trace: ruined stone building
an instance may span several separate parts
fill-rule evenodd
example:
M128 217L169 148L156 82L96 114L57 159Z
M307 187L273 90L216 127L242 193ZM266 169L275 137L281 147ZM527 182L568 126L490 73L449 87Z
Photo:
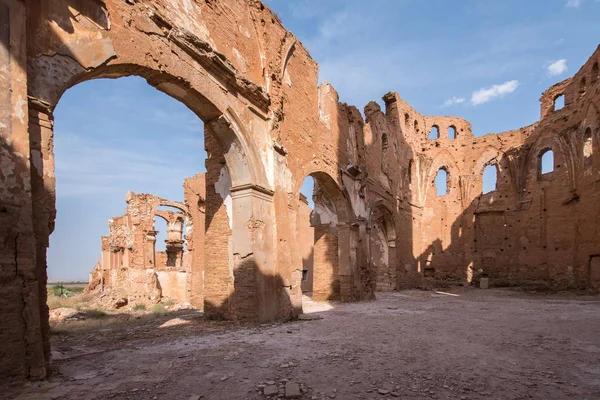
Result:
M102 250L100 260L90 275L90 280L86 290L115 291L125 294L127 302L132 303L137 300L149 300L157 303L163 296L188 303L192 302L201 304L201 300L193 298L193 294L198 292L193 285L202 284L193 280L193 276L203 272L194 268L203 264L204 246L205 179L203 173L184 180L184 203L171 201L149 194L136 194L129 192L126 197L127 209L123 216L111 218L109 222L109 236L102 237ZM156 251L157 232L155 228L155 216L163 219L166 223L165 251Z
M127 278L105 275L103 280L126 279L139 284L140 295L151 296L156 285L147 285L146 271L159 263L153 249L153 229L149 219L160 206L172 206L179 210L159 214L172 224L171 244L163 264L179 263L186 273L184 295L207 314L264 321L292 318L301 312L304 260L312 258L312 297L348 301L373 298L377 290L394 290L447 280L470 281L481 269L494 285L519 285L537 281L560 288L598 289L600 285L600 241L599 48L574 76L548 89L541 97L541 120L522 129L474 138L469 122L459 118L422 116L395 93L384 95L385 110L373 102L364 107L364 117L356 107L340 103L335 89L325 82L318 87L318 65L291 32L259 0L48 0L42 1L0 0L0 316L0 377L44 378L50 361L48 310L46 303L46 251L55 221L55 187L53 141L53 111L65 90L85 80L136 75L189 107L205 123L206 175L190 180L184 204L174 204L150 195L128 195L127 215L113 220L113 229L103 245L102 263L127 267ZM316 180L310 226L302 225L308 216L299 188L308 175ZM488 164L497 170L496 190L482 195L482 171ZM440 170L447 172L447 194L437 196L433 181ZM553 155L554 170L542 174L541 159L546 154ZM191 259L181 252L181 225L187 221L186 239ZM131 243L147 243L144 253L130 253ZM565 107L556 111L554 101L564 95ZM312 251L303 241L312 231ZM439 138L427 139L431 130L437 128Z

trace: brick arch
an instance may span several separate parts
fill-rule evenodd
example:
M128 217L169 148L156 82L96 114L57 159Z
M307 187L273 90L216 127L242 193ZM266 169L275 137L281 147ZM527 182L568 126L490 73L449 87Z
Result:
M313 284L312 291L314 300L337 300L351 297L351 287L349 283L353 278L351 273L354 269L356 260L350 256L351 248L351 238L350 225L354 220L352 208L347 197L334 179L326 172L317 170L306 175L313 177L318 198L315 203L315 209L311 214L311 225L314 230L313 261ZM300 194L298 189L297 201L300 202ZM319 200L326 204L316 204ZM334 215L328 212L333 211ZM301 263L302 259L296 262Z
M172 10L157 10L158 2L130 4L113 0L98 2L75 0L53 0L38 7L32 6L27 16L27 90L29 105L24 121L29 122L30 150L32 165L31 192L36 246L35 269L41 283L46 281L46 253L55 218L55 185L52 142L53 132L53 112L61 97L71 87L92 79L138 76L144 78L151 86L180 101L204 121L206 136L213 137L215 159L223 157L231 175L231 192L236 191L233 201L235 209L249 210L248 203L259 204L256 208L266 210L271 206L268 199L272 194L262 151L271 144L267 122L270 100L263 88L252 81L237 68L239 61L230 61L218 51L209 31L197 27L205 22ZM253 242L247 232L245 214L233 218L232 235L236 235L235 248L223 256L223 266L210 266L216 271L209 278L216 279L229 273L229 263L235 253L253 254L246 261L265 266L262 250L266 242ZM43 377L50 353L48 337L48 310L43 300L46 296L45 285L39 284L39 305L40 324L28 326L33 345L43 347L42 354L36 354L28 375ZM227 293L220 297L212 293L216 306L223 310L235 309L229 302L244 301L230 296L242 282L240 278L234 285L229 279ZM259 59L248 47L247 58ZM222 234L218 239L226 243L230 238ZM259 39L255 35L254 40L257 47ZM80 12L74 18L73 10ZM261 197L256 192L266 193Z
M356 219L349 196L341 181L336 180L332 172L320 167L319 161L315 161L305 169L305 176L301 181L297 181L295 192L296 204L299 200L300 190L307 177L310 176L322 186L326 192L332 199L335 205L338 216L338 220L340 223L349 224L353 223Z
M473 170L473 174L476 176L480 176L485 168L490 165L493 160L496 159L496 164L500 163L500 158L502 157L502 153L497 147L490 146L484 150L475 162Z
M582 123L582 127L584 128L580 131L585 132L586 128L590 128L592 132L596 132L600 131L600 112L598 106L593 103L589 105L586 111L585 117Z
M397 263L398 259L396 250L397 232L394 216L390 208L383 199L379 199L372 203L369 209L367 224L367 230L368 250L369 270L371 277L372 291L388 291L397 289Z
M191 217L190 214L188 207L184 204L180 202L162 199L156 204L153 210L153 214L157 214L158 210L159 212L158 207L164 206L162 207L171 207L180 210L185 216L187 220Z
M456 187L458 183L458 179L461 172L456 162L451 154L448 150L443 150L437 154L435 158L432 162L428 171L426 181L426 185L424 193L425 199L425 205L427 202L427 195L431 187L434 186L434 181L437 174L440 169L443 169L447 172L449 181L449 187ZM448 194L452 193L450 190Z
M253 135L246 127L233 107L227 106L221 110L217 100L206 96L193 87L187 78L174 76L158 70L154 70L141 65L112 63L109 65L100 67L90 71L84 71L74 75L66 82L59 85L55 80L44 81L46 87L55 86L56 97L52 96L47 101L36 97L36 86L43 84L38 77L32 90L32 97L38 99L40 103L46 105L50 113L54 110L61 96L70 88L79 83L94 79L108 78L113 79L130 76L138 76L146 79L149 85L183 103L205 123L205 131L209 131L217 140L224 150L224 156L227 162L232 178L232 186L254 184L264 187L269 187L266 172L263 168ZM46 63L46 67L55 70L61 70L61 64L53 60Z
M538 181L540 176L542 155L551 150L553 154L553 166L557 166L557 160L561 160L565 158L564 150L568 151L568 144L562 143L559 135L554 135L552 136L539 136L536 141L534 141L529 153L527 169L527 186ZM566 170L568 179L572 181L568 168L562 168L557 171ZM553 173L557 172L556 168L554 168Z

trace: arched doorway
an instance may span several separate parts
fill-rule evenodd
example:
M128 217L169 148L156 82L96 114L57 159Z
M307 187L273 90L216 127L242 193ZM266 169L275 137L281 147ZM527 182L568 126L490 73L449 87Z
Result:
M55 218L55 195L53 139L53 111L63 93L79 83L97 78L142 77L152 86L184 104L203 121L209 137L206 186L212 189L222 175L219 192L209 189L206 200L206 240L219 249L205 277L206 298L213 312L233 317L273 319L275 314L260 311L263 304L278 303L281 290L266 291L259 299L254 293L263 285L264 275L275 272L272 251L274 222L268 220L273 214L273 183L266 177L270 161L265 151L272 146L269 123L270 99L267 93L270 73L264 64L259 31L253 30L257 20L248 12L241 13L234 19L215 16L216 28L205 25L204 5L188 1L186 12L156 3L109 1L73 1L69 0L27 4L10 0L1 13L10 20L3 19L1 41L7 41L9 69L7 91L14 107L1 106L2 112L14 110L11 143L1 145L10 149L10 161L16 165L14 193L10 193L10 217L2 222L16 226L2 237L11 241L19 235L19 247L4 258L15 264L15 277L11 277L9 309L14 308L13 329L9 332L1 351L6 355L0 363L0 374L34 378L45 378L49 359L47 294L46 290L47 270L46 253ZM242 26L248 34L242 49L231 48L228 35L222 35L221 26ZM248 275L253 282L232 297L245 278L234 279L233 275L242 263L257 273ZM250 232L245 224L251 217L267 222ZM7 37L4 32L18 32ZM250 304L246 309L238 304Z
M71 86L87 80L99 78L115 78L136 75L145 78L150 85L184 103L205 123L205 145L208 153L206 184L214 190L207 190L205 237L210 246L205 251L215 250L218 254L209 270L199 271L198 275L204 272L204 282L193 281L198 287L193 291L203 290L205 311L230 317L270 319L274 316L259 315L261 306L255 303L254 291L260 285L257 267L251 267L252 272L235 281L229 268L237 263L234 254L250 254L243 263L272 268L268 262L258 259L263 254L253 249L262 247L264 243L252 241L248 235L245 223L248 219L243 211L260 209L266 211L273 205L266 197L273 195L266 189L268 182L260 157L254 149L254 140L233 109L227 108L222 111L179 78L133 64L108 66L74 76L66 85L55 89L62 94ZM54 228L56 191L54 173L53 135L54 109L58 101L58 96L50 103L34 96L34 91L29 103L29 129L33 139L31 143L32 159L40 159L33 167L32 188L33 208L37 250L36 255L36 267L40 283L39 308L44 359L49 361L48 322L48 310L45 303L46 295L46 250L49 244L48 239ZM235 296L237 286L243 285L246 277L253 282L251 290L241 291ZM232 303L248 304L247 308L235 307ZM267 223L263 230L268 231L273 227ZM218 192L213 189L217 183L222 190ZM258 203L267 205L263 208L255 207ZM58 83L54 82L47 82L48 87ZM227 179L220 179L225 172ZM234 209L242 211L236 215Z
M352 285L356 260L356 244L352 246L351 219L351 209L346 198L337 184L330 175L324 172L319 171L309 174L305 180L314 183L302 185L313 193L300 193L297 227L297 242L301 248L303 277L302 288L303 293L316 301L349 299L352 295Z
M372 280L376 291L394 291L397 287L397 277L396 230L393 215L385 205L378 201L372 208L369 223L369 255L370 269L372 276Z

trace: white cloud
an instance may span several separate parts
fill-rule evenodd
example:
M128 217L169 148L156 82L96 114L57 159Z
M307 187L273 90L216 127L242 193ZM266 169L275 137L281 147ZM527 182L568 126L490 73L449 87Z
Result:
M574 8L578 8L581 5L582 1L583 0L567 0L566 7Z
M452 98L445 100L442 106L444 108L459 104L463 103L467 100L465 98L461 97L453 96Z
M478 105L486 103L495 98L503 97L505 95L511 93L515 91L519 85L519 82L516 80L512 80L498 85L494 85L489 88L483 88L476 91L472 93L471 102L474 105Z
M547 69L549 76L553 77L559 75L563 73L567 70L567 60L565 59L560 59L548 65Z

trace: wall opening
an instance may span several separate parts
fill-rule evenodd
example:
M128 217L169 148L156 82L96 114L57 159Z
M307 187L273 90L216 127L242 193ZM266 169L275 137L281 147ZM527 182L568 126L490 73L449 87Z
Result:
M437 196L446 196L449 192L449 175L445 168L440 168L436 176L435 181L436 190Z
M82 82L65 91L54 111L54 149L56 177L56 228L50 237L47 259L49 283L78 281L89 288L91 302L83 301L80 307L115 307L109 300L113 293L126 293L133 300L117 306L124 311L139 306L150 307L151 302L169 298L182 303L189 301L184 259L186 220L180 209L165 207L153 208L157 197L176 202L184 202L183 180L205 170L204 122L180 101L156 89L141 77L130 76L116 79L95 79ZM61 305L50 290L47 300L50 309Z
M350 268L345 264L342 268L341 263L348 263L347 257L341 258L338 250L340 237L345 237L339 230L340 225L346 226L350 220L351 211L346 199L336 183L331 176L324 172L314 172L307 177L301 189L296 223L297 231L297 244L300 248L303 275L308 278L301 284L303 293L314 300L339 300L342 295L340 270ZM312 204L308 203L308 198L312 198Z
M497 190L497 167L495 163L487 165L484 169L482 177L482 193L485 194Z
M163 252L166 250L167 230L167 222L165 219L155 215L154 218L154 229L156 232L155 252Z
M410 125L410 117L408 113L405 113L404 118L405 116L405 125L408 129Z
M302 258L302 276L301 289L304 295L311 297L313 290L313 271L314 249L314 228L311 224L311 215L314 209L314 203L313 199L315 182L313 177L309 175L304 181L301 189L298 213L297 218L297 232L298 236L297 243L300 248L299 252Z
M547 149L542 152L539 157L539 171L540 175L548 174L554 171L554 154L551 149Z
M579 94L581 96L585 95L587 88L586 78L584 77L582 77L580 81Z
M428 136L428 140L435 140L439 139L440 135L439 132L439 128L437 125L433 125L430 131Z
M417 133L419 133L418 121L416 120L414 120L414 131Z
M448 138L451 139L455 139L456 137L456 128L454 126L450 126L448 129Z
M565 96L563 95L558 95L554 100L554 111L557 111L563 109L565 105Z
M108 218L123 215L126 207L125 196L127 192L149 193L173 200L183 201L182 183L185 178L204 170L204 123L182 103L150 86L143 78L132 76L118 79L99 79L83 82L66 91L55 109L55 156L57 183L57 220L56 229L50 238L48 253L48 275L50 280L86 280L99 256L101 235L107 235ZM167 141L164 134L174 130L179 132ZM95 210L91 214L85 210Z
M584 168L588 168L592 165L593 146L592 135L591 128L588 127L584 133L583 144L583 158Z
M600 77L599 65L597 61L593 65L592 69L591 80L591 84L595 84L597 82Z
M397 284L396 257L396 233L393 215L385 206L379 204L374 210L371 216L369 235L369 242L370 268L376 291L391 291L396 289Z

